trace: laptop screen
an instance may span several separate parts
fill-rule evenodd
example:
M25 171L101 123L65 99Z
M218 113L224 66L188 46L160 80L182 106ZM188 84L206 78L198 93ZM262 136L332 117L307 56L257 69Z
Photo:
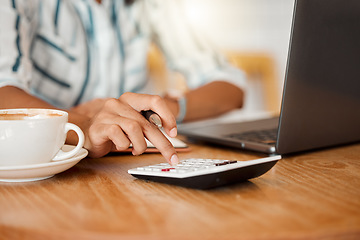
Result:
M296 0L295 5L293 23L284 89L277 145L277 152L282 154L353 142L360 141L360 0Z

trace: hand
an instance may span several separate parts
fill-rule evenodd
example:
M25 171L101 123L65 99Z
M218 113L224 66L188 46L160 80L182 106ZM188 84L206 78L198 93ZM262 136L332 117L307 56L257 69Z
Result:
M139 112L143 110L153 110L160 116L164 130L171 137L177 136L176 119L166 105L165 101L160 96L130 93L125 93L118 99L107 99L103 104L102 108L92 117L84 131L86 137L85 146L89 151L89 157L100 157L113 150L121 151L127 149L131 143L133 147L132 154L137 155L141 154L146 150L147 146L144 137L146 137L161 153L170 164L177 164L179 160L173 146L157 127L145 119Z

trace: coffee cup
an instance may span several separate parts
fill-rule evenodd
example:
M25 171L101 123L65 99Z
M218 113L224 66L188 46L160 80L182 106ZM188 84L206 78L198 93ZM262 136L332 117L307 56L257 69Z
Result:
M64 111L52 109L43 109L29 108L27 109L6 109L0 110L0 166L19 166L46 163L63 160L70 158L77 154L82 149L84 142L84 135L81 129L77 126L68 122L68 113ZM67 133L71 130L75 131L78 136L78 141L77 146L70 151L66 152L61 150L65 143Z

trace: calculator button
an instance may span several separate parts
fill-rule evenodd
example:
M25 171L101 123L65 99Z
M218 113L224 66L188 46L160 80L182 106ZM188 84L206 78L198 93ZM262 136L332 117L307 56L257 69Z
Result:
M166 163L161 163L157 165L161 166L168 166L170 164Z
M159 169L163 168L163 166L153 165L148 167L150 168L154 168L152 169L157 168L161 168Z
M187 171L190 169L188 168L178 168L178 170Z
M222 163L216 163L215 166L219 166L226 165L229 163L224 162Z
M172 169L176 169L174 168L165 168L161 169L161 171L166 172L170 171Z

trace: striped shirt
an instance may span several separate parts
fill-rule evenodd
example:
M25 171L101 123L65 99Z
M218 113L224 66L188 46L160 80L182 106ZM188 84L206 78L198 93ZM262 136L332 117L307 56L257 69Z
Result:
M183 17L179 0L140 0L128 6L121 0L103 0L101 5L94 0L0 0L0 87L7 86L16 86L60 108L68 108L95 98L112 97L118 98L124 92L151 93L151 82L148 77L147 70L147 53L150 42L155 43L163 53L167 62L167 67L184 75L190 89L195 88L215 80L225 80L242 88L245 87L245 79L242 72L231 66L206 44L195 35L188 26Z

